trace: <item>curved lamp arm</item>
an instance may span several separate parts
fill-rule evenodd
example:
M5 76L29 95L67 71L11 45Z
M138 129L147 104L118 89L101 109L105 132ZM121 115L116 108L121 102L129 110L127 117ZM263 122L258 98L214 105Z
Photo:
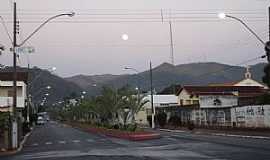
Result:
M55 15L56 16L51 17L44 22L35 29L28 37L19 44L17 46L19 47L23 45L28 40L38 31L46 24L50 21L58 17L65 16L73 17L75 14L75 12L70 12L72 13L67 13Z
M226 17L234 19L238 21L242 24L244 25L244 27L250 31L265 47L266 45L266 43L252 30L245 22L238 18L230 15L225 15Z

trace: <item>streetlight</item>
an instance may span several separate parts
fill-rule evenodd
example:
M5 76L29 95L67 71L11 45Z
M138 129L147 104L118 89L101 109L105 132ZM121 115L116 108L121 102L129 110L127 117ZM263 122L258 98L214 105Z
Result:
M125 70L131 70L135 72L136 72L136 76L140 78L144 78L138 74L140 73L137 69L130 67L124 67ZM140 87L139 80L137 80L137 88L136 86L137 89L135 90L138 90L138 95L140 91Z
M17 55L16 51L18 47L20 47L24 44L37 32L46 24L50 21L56 18L63 16L67 16L71 17L75 15L75 13L74 12L61 14L56 15L49 18L35 29L28 37L19 44L17 44L17 35L18 31L17 21L17 6L15 1L14 3L13 10L14 14L13 19L13 48L12 46L13 50L13 106L11 114L12 116L12 125L16 126L13 128L16 128L17 124L17 116L16 112L17 100ZM18 144L17 142L18 136L17 131L16 129L12 131L14 138L10 138L13 139L15 141L11 140L12 144L12 148L17 148Z
M265 42L250 28L244 21L234 16L223 13L219 13L218 16L220 19L230 18L235 20L239 22L251 33L257 38L257 40L261 41L260 42L261 44L262 42L263 46L267 47Z
M53 16L49 18L37 27L29 36L18 45L17 46L19 47L26 43L26 41L27 41L37 32L46 24L52 20L57 18L59 17L66 16L73 17L75 14L75 12L71 12L69 13L64 13Z

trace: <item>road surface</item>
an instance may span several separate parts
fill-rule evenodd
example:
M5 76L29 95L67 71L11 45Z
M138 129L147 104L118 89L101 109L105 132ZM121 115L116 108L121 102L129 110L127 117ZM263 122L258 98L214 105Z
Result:
M0 157L1 160L73 160L145 160L177 160L182 159L189 160L232 160L247 160L262 159L269 160L270 158L270 140L261 139L243 138L193 134L185 132L180 133L164 132L159 132L163 135L161 139L151 140L139 142L134 142L87 133L56 122L51 122L41 126L37 126L32 133L26 142L21 152L11 156Z

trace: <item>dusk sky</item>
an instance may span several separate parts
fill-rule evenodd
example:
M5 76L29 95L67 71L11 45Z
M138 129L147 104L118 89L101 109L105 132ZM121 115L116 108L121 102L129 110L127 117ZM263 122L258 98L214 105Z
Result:
M155 67L164 62L170 62L170 42L169 25L168 21L172 22L174 50L174 60L176 65L181 64L195 62L216 62L235 65L247 60L252 59L264 54L264 48L260 42L252 35L237 21L226 19L222 20L217 17L218 12L224 12L242 19L266 42L268 39L268 6L270 6L270 0L112 0L17 0L18 18L20 21L20 33L17 38L19 42L28 36L37 26L48 18L54 15L71 11L77 12L74 17L64 17L56 19L45 26L26 43L25 46L34 46L36 51L30 55L22 54L19 60L19 66L26 66L29 61L31 66L37 66L45 69L56 66L58 75L65 77L80 74L92 75L97 74L124 74L133 72L122 70L126 66L132 67L142 71L148 70L150 59ZM12 37L12 0L0 0L0 14L4 19ZM1 23L0 28L0 44L3 44L6 48L10 48L11 44ZM0 57L0 63L8 65L12 65L12 54L7 50ZM121 37L123 34L127 34L130 39L124 41ZM266 62L266 60L256 60L247 64L253 64L261 62Z

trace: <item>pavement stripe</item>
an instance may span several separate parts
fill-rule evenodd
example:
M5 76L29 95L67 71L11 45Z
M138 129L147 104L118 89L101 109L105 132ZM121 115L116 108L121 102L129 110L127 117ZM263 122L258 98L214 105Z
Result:
M66 144L66 141L59 141L58 143L62 144Z
M47 142L44 144L49 145L53 144L51 143L53 142Z
M34 143L34 144L31 145L33 146L38 146L38 143Z
M79 140L74 140L71 142L75 143L79 143L81 141Z
M270 137L260 136L254 136L240 135L231 134L219 133L214 133L211 135L218 136L222 136L233 137L242 138L246 138L261 139L266 139L270 140Z
M92 139L88 139L85 141L90 142L94 142L94 140Z

